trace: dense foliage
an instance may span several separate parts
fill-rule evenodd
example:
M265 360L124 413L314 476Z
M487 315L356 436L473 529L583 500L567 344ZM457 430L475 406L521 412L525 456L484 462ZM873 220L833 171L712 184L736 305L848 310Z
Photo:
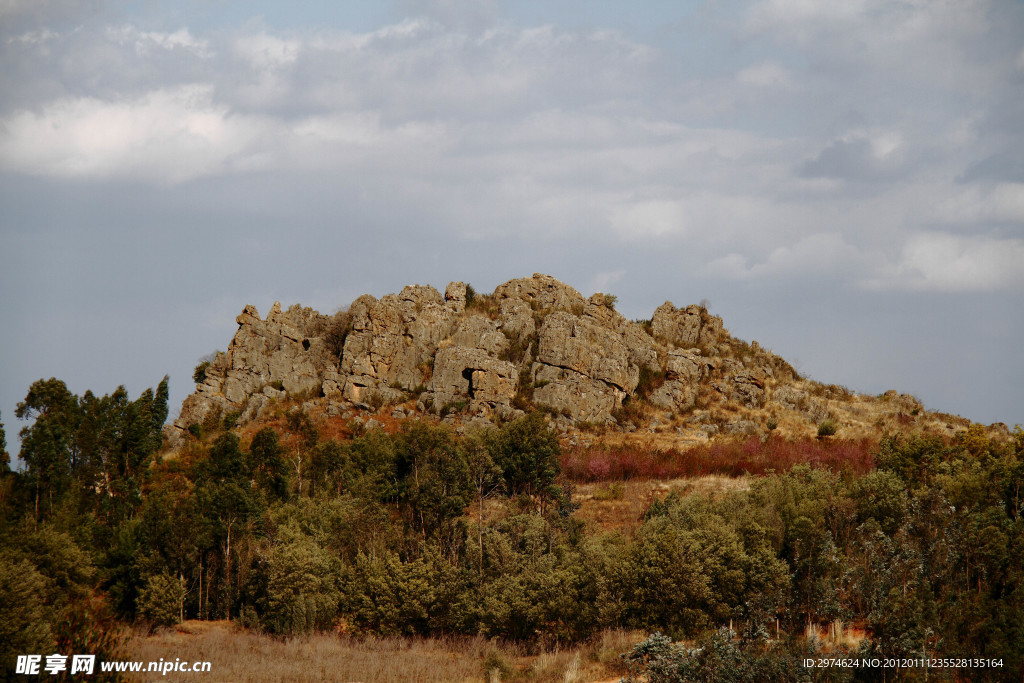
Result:
M255 433L221 428L166 462L156 462L166 410L167 380L132 402L122 388L107 397L75 396L54 379L34 383L16 415L31 422L21 431L23 471L3 474L0 544L0 654L8 666L14 653L51 651L68 616L86 611L94 634L104 618L98 598L122 620L168 625L182 619L231 619L281 636L332 628L383 634L474 634L545 644L579 642L609 625L661 632L629 655L632 668L652 681L703 679L719 669L782 680L804 676L797 661L818 646L804 634L830 623L853 624L867 634L856 652L872 656L1001 657L1003 669L971 673L1019 680L1024 673L1024 521L1024 432L997 444L974 426L954 441L916 436L887 437L877 449L874 468L837 471L800 465L754 478L751 488L715 498L672 494L652 504L632 537L591 529L576 517L560 462L560 443L539 413L491 429L458 435L445 425L411 420L394 435L378 429L340 440L322 436L322 425L296 409ZM688 639L694 647L680 648L669 639Z

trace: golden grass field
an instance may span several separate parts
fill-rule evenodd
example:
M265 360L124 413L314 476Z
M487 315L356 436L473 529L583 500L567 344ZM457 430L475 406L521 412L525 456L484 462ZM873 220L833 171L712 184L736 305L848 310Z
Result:
M234 682L238 683L320 681L345 682L396 682L425 683L523 681L570 683L616 682L624 672L619 655L647 636L645 632L607 631L578 648L531 654L519 646L491 642L484 638L355 638L334 634L319 634L284 640L246 631L227 621L188 621L176 627L153 634L135 632L126 643L127 657L143 661L172 660L212 662L211 673L155 675L135 674L131 680L192 681L207 683Z

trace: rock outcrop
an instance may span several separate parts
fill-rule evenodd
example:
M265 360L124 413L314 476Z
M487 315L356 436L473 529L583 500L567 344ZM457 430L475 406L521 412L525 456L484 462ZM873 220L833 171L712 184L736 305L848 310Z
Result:
M431 286L413 285L379 299L365 294L351 303L343 322L297 305L283 312L276 302L264 321L251 305L237 318L239 328L227 350L211 360L204 380L185 403L168 436L175 441L194 424L202 424L217 415L238 412L242 423L255 418L276 398L299 395L330 402L332 414L415 401L419 410L437 413L466 412L474 416L510 415L532 406L546 408L572 421L615 423L615 412L639 392L654 405L672 411L691 410L702 394L750 407L762 405L776 384L790 382L796 374L786 362L756 345L733 339L718 318L701 306L678 308L666 301L645 325L625 319L602 293L586 298L570 286L543 274L502 283L491 295L477 294L463 282L451 282L442 294ZM780 388L775 393L785 400L800 400Z
M367 295L356 300L351 308L352 329L345 342L339 372L345 377L341 396L356 403L363 402L371 395L393 395L395 391L411 390L424 384L429 377L428 364L435 354L440 343L453 329L458 313L434 287L417 285L404 288L399 295L387 295L379 301Z
M268 398L285 394L318 393L330 364L321 336L327 318L313 310L296 305L283 312L279 303L275 302L264 321L255 307L248 304L236 319L239 327L226 352L216 354L205 369L205 378L184 402L178 419L172 424L168 434L174 440L193 424L202 424L217 416L238 410L246 420L256 417Z

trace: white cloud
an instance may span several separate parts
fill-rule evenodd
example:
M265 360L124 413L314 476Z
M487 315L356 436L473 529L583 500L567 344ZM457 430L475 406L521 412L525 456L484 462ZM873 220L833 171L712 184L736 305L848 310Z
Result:
M187 28L182 28L174 32L142 31L131 25L123 25L119 27L108 29L108 35L113 42L123 45L132 45L137 55L144 56L154 48L168 50L183 49L189 51L202 58L209 58L213 56L210 50L208 41L195 38Z
M620 281L626 273L626 269L617 269L610 271L604 271L596 273L590 281L589 287L590 291L603 293L608 292L608 288Z
M1024 224L1024 183L1014 182L1005 182L992 185L960 185L952 187L941 194L936 193L937 198L932 205L924 207L923 216L928 222L943 225L972 226L1001 222Z
M765 62L747 67L739 71L736 76L736 80L740 85L764 88L788 89L794 87L794 80L789 70L777 63L771 62Z
M866 281L866 286L873 289L896 288L924 291L954 292L991 291L1024 286L1024 241L1017 239L999 239L982 236L963 236L941 233L918 233L911 236L904 245L896 264L880 277Z
M28 46L33 46L45 44L60 36L46 27L44 29L29 31L7 39L8 44L16 44Z
M5 118L0 129L0 164L5 170L38 175L78 178L132 177L159 182L180 182L204 175L227 171L264 131L262 123L250 118L229 115L227 107L213 102L211 87L206 84L156 90L134 98L115 101L105 101L90 97L68 98L51 103L39 113L20 111Z
M301 41L294 39L286 39L264 32L247 35L243 35L236 39L234 46L236 52L245 60L255 68L262 70L279 68L293 64L297 59L303 46Z
M684 209L680 201L669 200L646 200L626 203L613 209L609 220L612 227L620 236L631 239L642 239L646 237L659 237L684 234L686 230Z
M800 278L812 275L817 276L825 274L837 279L844 273L856 270L867 259L860 251L846 242L841 234L833 233L815 233L800 239L793 244L774 248L760 261L750 265L747 257L735 252L725 255L707 264L701 271L704 276L741 280Z
M998 3L993 0L762 0L753 4L746 13L744 27L748 35L767 37L785 48L797 47L804 57L826 72L828 77L845 76L844 82L835 84L849 89L852 79L865 79L865 85L876 83L875 78L891 83L903 82L915 89L927 84L957 91L963 97L990 89L998 83L989 65L971 56L978 41L993 31L991 20L997 16Z

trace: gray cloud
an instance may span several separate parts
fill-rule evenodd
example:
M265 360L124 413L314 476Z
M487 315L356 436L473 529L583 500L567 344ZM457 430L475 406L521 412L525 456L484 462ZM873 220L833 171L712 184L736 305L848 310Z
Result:
M667 297L682 305L708 297L739 336L764 338L782 354L804 358L822 379L900 388L935 392L928 405L1008 421L1024 402L1020 388L994 370L1000 352L1013 359L1021 328L1024 183L1013 154L1023 139L1010 92L1020 81L1020 11L1003 3L812 3L771 0L738 8L713 7L654 36L613 26L512 21L499 3L463 20L459 3L397 4L395 20L364 31L329 24L286 29L248 18L213 28L178 13L172 22L134 22L116 8L63 11L58 18L26 15L3 29L0 97L0 317L12 324L0 365L0 408L8 420L31 380L56 374L74 382L76 391L127 381L138 391L170 371L176 402L186 394L195 359L228 341L242 305L300 301L333 310L365 292L381 295L415 281L442 287L450 279L471 280L482 292L512 277L546 271L584 290L613 289L627 315L646 318ZM921 364L895 363L923 345L929 358L951 357L966 337L933 335L951 295L998 333L986 339L976 370L993 384L964 396L936 383ZM893 320L901 320L899 339L887 338Z
M890 181L907 171L907 154L903 140L899 134L880 135L873 138L869 135L859 134L834 141L818 153L816 157L806 161L798 166L798 172L801 176L811 178L829 178L843 180L874 182Z

